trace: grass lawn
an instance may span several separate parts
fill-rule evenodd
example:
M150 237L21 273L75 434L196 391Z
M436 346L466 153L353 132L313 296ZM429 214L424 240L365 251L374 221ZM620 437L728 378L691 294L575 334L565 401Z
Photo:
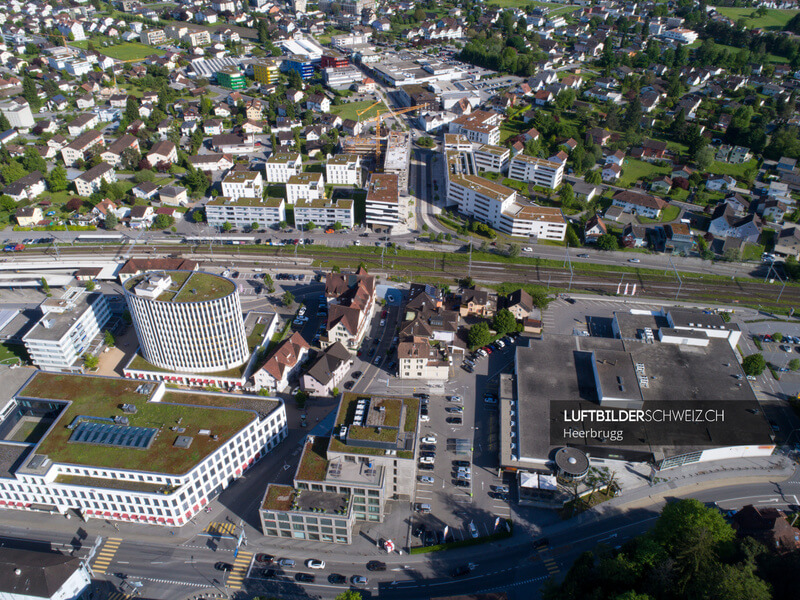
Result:
M645 177L661 175L668 175L671 171L670 167L660 167L647 162L629 158L624 160L622 175L617 183L621 187L627 187L632 185L637 181Z
M755 8L716 7L716 11L736 21L742 19L746 19L746 27L754 29L759 28L778 30L782 29L799 10L789 10L767 9L767 14L763 17L750 18L755 13Z
M760 262L762 255L765 250L764 246L759 244L747 243L744 247L742 254L742 261L755 261Z
M789 62L787 58L779 56L772 54L765 54L766 63L785 63ZM716 43L715 46L717 48L726 49L733 53L739 53L742 49L734 46ZM702 43L702 40L698 40L694 43L698 46Z
M92 42L98 52L116 60L125 61L143 60L148 56L155 54L161 56L165 52L152 46L136 42L124 42L116 45L102 46L102 40L92 40ZM71 45L82 49L88 48L89 40L70 43ZM115 41L108 38L105 41L112 43Z
M551 3L523 0L490 0L487 5L495 5L501 8L526 7L532 5L538 7L559 6L563 5L555 5Z
M0 343L0 363L8 365L9 364L13 364L18 361L10 360L11 359L17 358L23 362L21 363L26 363L30 362L30 358L23 344L16 344Z
M644 217L637 217L641 223L667 223L675 220L680 213L680 207L676 205L668 205L665 209L661 211L661 216L657 219L652 219Z
M385 107L382 102L360 116L356 113L371 106L374 102L366 100L346 103L336 106L331 106L331 113L338 115L344 120L349 119L363 121L376 115L377 110L382 107L385 112Z
M708 170L709 173L723 175L729 175L738 181L744 179L744 174L748 169L752 171L753 175L757 172L758 164L757 159L752 159L746 163L734 164L723 162L714 161Z

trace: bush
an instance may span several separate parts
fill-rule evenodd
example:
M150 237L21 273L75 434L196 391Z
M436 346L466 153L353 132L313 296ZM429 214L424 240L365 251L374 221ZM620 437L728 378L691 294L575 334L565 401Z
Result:
M510 528L510 531L503 529L487 536L476 538L471 538L458 541L430 546L414 547L409 549L409 554L417 554L442 551L447 550L472 546L509 538L513 535L513 521L506 520Z
M745 357L742 363L743 370L747 376L759 376L766 368L766 362L762 354L757 353Z

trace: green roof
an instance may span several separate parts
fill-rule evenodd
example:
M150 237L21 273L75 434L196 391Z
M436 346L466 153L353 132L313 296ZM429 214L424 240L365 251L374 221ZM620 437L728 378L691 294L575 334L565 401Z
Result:
M196 271L166 271L172 280L172 284L157 298L158 301L182 303L207 301L228 296L236 290L235 284L226 278L208 273ZM133 288L145 278L148 273L143 273L129 279L124 284L127 290L134 294Z
M193 375L192 371L175 371L162 368L152 364L145 359L142 354L137 352L125 368L140 371L162 373L171 373L189 375ZM248 363L247 362L236 367L223 371L199 374L199 376L205 375L209 376L233 378L241 378L244 376Z
M54 425L36 448L35 453L46 455L54 462L81 465L173 474L184 474L259 416L254 411L241 409L237 396L218 394L183 394L175 392L165 393L160 403L148 401L156 387L153 382L92 376L38 372L16 396L71 402L56 419ZM73 431L67 428L77 416L112 417L122 414L122 404L131 404L137 407L137 413L127 415L131 426L159 428L159 432L148 449L135 449L68 442ZM175 448L173 444L178 435L192 436L193 441L189 449ZM153 383L153 388L147 396L135 390L144 383ZM217 439L198 433L202 429L208 429ZM169 429L178 425L186 430L179 434Z
M220 196L210 201L205 205L218 206L244 206L248 207L259 206L269 208L279 208L284 201L282 198L270 198L264 199L256 197L240 197L234 200L232 197Z
M328 461L326 457L326 452L330 438L318 436L314 438L314 442L306 442L298 467L295 479L302 480L320 481L324 480L327 473L327 469Z
M266 491L264 500L262 504L262 509L280 511L290 511L294 502L296 491L290 486L273 484L269 484Z

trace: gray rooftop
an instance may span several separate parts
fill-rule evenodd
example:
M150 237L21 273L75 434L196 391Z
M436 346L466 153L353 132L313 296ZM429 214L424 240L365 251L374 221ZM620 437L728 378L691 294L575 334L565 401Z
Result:
M101 299L102 293L76 293L70 296L68 300L51 298L45 301L42 306L45 314L22 339L30 340L59 341L75 324L77 319L88 310L93 304ZM56 307L64 312L46 312L45 307L51 308Z

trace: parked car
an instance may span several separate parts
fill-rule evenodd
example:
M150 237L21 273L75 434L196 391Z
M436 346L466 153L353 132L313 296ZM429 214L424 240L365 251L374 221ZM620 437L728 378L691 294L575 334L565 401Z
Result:
M473 522L470 522L468 527L471 537L474 539L479 537L479 533L476 527Z
M496 492L503 493L508 493L509 491L509 487L505 485L491 485L490 489Z
M460 417L450 417L446 419L446 422L451 424L460 425L463 423L463 419Z
M433 484L435 479L431 476L423 475L420 476L418 476L418 481L421 483Z
M437 441L435 437L431 436L426 436L421 439L421 442L427 444L436 444Z
M464 410L461 406L451 406L446 408L446 411L450 413L457 414L463 414Z
M456 403L461 403L463 400L461 396L459 395L449 396L449 401Z
M455 479L454 481L453 479L453 484L458 487L468 487L470 486L470 482L466 480L462 479Z
M423 456L421 457L420 458L420 463L425 464L434 464L434 458L429 456Z
M471 465L470 461L462 460L453 460L451 464L455 467L470 467Z
M418 465L418 469L424 471L433 471L434 469L434 464L421 463Z

